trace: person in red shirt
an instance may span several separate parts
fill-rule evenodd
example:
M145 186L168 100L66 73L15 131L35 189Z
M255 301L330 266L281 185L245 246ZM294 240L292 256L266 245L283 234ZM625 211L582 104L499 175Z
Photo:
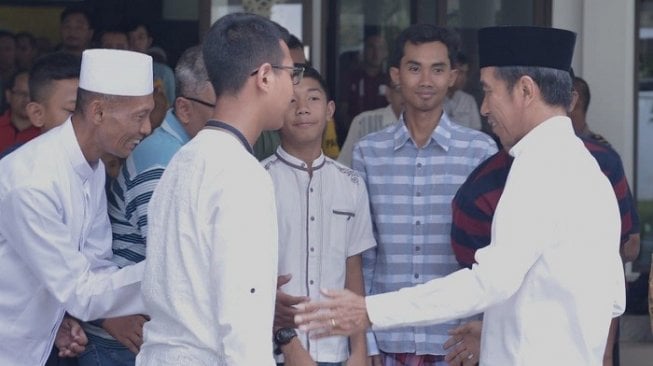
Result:
M5 113L0 118L0 153L12 146L19 143L23 143L32 139L40 134L40 128L33 126L26 112L26 105L30 102L28 82L29 76L27 71L17 73L10 81L5 92L5 96L8 102L9 107Z

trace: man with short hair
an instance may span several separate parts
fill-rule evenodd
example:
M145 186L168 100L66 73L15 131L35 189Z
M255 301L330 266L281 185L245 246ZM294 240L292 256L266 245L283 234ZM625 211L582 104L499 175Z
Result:
M270 333L273 322L277 274L277 227L274 189L270 177L252 154L252 146L263 129L280 129L293 93L293 84L301 80L303 68L294 66L285 42L287 34L269 20L253 14L233 13L220 18L207 33L203 45L205 66L217 98L212 118L200 132L177 152L168 165L153 194L148 210L147 258L146 273L142 287L144 299L151 319L144 327L144 343L136 359L139 365L217 364L274 366Z
M454 66L457 71L456 80L453 85L449 90L445 100L444 107L447 113L455 122L472 129L481 130L481 121L478 106L473 96L463 90L468 80L469 66L469 62L465 54L458 53L455 61Z
M276 130L263 130L253 147L255 157L259 160L262 161L274 154L281 142L279 132ZM306 65L307 61L304 54L304 47L301 41L294 35L290 34L287 44L294 64L299 64Z
M28 364L43 365L50 353L56 330L66 312L81 320L138 313L145 311L139 291L144 265L129 266L119 270L109 261L111 253L111 235L104 192L104 168L99 158L104 152L125 158L150 130L148 116L153 107L151 65L151 57L132 52L100 49L84 51L76 107L72 116L64 123L0 160L0 251L0 265L3 269L4 279L0 284L0 290L8 300L0 304L1 323L0 330L0 363L8 365Z
M38 50L35 36L28 32L20 32L15 35L16 49L15 53L16 57L16 65L19 69L24 70L30 70L35 60L38 55Z
M605 144L610 145L608 141L603 136L592 131L587 123L587 113L591 98L589 86L583 78L574 75L572 80L574 91L577 96L577 101L574 105L574 107L569 113L574 129L581 138L588 138L599 141Z
M366 285L369 294L379 294L426 282L432 279L445 276L459 268L453 257L448 237L451 221L451 200L460 185L475 167L496 151L496 145L488 135L454 124L442 106L448 89L455 80L455 72L451 66L456 55L457 41L453 31L431 25L415 25L404 30L397 38L390 70L392 81L399 89L404 102L404 110L398 122L365 137L354 147L352 167L362 175L367 184L378 247L363 254ZM385 365L400 365L404 363L423 362L427 365L442 365L445 352L441 347L448 337L447 331L459 322L455 320L446 324L427 327L415 327L373 332Z
M34 130L44 133L57 126L62 125L75 109L80 70L81 58L69 53L61 52L56 52L40 57L30 70L28 80L30 100L25 107L26 113ZM0 155L0 159L23 145L27 141L20 141L5 149Z
M481 109L504 146L512 146L510 153L514 160L492 222L491 245L476 251L476 264L420 286L365 298L344 291L328 291L332 299L325 303L301 306L302 314L295 318L300 324L313 323L309 328L329 329L326 334L350 334L373 324L374 329L438 323L484 311L480 365L537 365L542 364L601 365L611 319L621 314L625 306L624 275L619 252L620 221L617 201L609 181L583 143L575 134L567 114L571 101L571 79L569 74L576 34L562 29L531 27L492 27L479 30L479 49L482 85L485 95ZM591 253L591 259L578 268L578 259ZM463 357L472 361L476 355L467 352ZM318 308L331 311L314 312Z
M153 39L150 27L144 22L136 20L129 24L128 23L127 31L129 42L129 48L134 51L143 53L147 53L153 43ZM154 61L153 65L154 69L155 86L159 85L166 96L167 104L168 106L172 106L175 101L175 82L173 70L166 64Z
M101 48L116 49L120 49L129 50L129 39L127 34L128 33L117 27L113 27L105 30L101 34L99 39Z
M200 46L188 48L181 56L175 69L178 95L174 108L169 109L163 124L138 145L123 164L108 193L109 211L113 236L113 261L119 268L145 260L148 219L148 205L153 192L170 160L177 151L200 131L211 117L216 98L207 75ZM102 319L83 324L89 340L86 352L80 356L80 366L102 365L108 362L115 366L126 365L133 365L142 341L142 326L147 319L143 316L138 314L119 318Z
M38 136L41 132L40 128L33 126L27 114L26 107L30 100L29 83L29 73L25 70L14 75L9 82L5 91L6 100L8 101L9 108L4 114L0 116L0 155L15 145L24 143Z
M94 28L91 12L83 5L71 5L64 9L60 16L60 35L62 41L59 50L72 53L81 56L83 51L89 47L93 38Z
M56 52L45 55L38 59L30 71L29 78L30 101L26 107L27 113L32 124L40 129L44 133L64 123L69 116L75 111L81 63L81 58L72 54L61 52Z
M319 288L347 288L359 294L364 294L361 258L362 252L376 245L373 235L367 192L364 182L358 174L325 156L322 149L322 135L328 120L333 116L335 105L328 95L325 81L315 69L308 66L301 81L294 89L294 97L286 115L284 125L280 130L281 144L274 155L262 162L272 178L274 184L279 228L279 258L280 288L277 292L274 333L277 354L285 353L276 360L290 366L298 355L306 354L319 365L365 364L367 357L364 332L347 337L335 337L319 340L310 339L306 333L297 334L292 316L296 302L310 298L315 299L321 298ZM290 344L295 336L300 343L300 349L294 349Z
M350 72L343 86L347 89L344 90L344 104L347 114L345 123L346 129L338 129L339 135L345 136L351 121L355 116L365 111L384 107L386 103L384 88L384 81L387 76L384 64L388 56L388 50L386 41L383 34L376 29L368 31L363 41L363 47L360 66Z

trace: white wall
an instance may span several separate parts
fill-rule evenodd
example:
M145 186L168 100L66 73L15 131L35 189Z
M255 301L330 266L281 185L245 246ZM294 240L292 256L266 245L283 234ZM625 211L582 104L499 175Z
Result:
M585 79L590 86L592 97L588 115L588 123L593 131L601 134L609 141L621 156L626 174L632 187L633 178L634 126L636 115L634 111L634 80L635 0L553 0L552 26L576 31L578 35L576 51L573 65L577 74Z

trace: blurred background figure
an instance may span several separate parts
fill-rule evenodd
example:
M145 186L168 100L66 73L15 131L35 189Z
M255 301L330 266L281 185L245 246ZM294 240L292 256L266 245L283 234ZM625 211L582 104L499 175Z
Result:
M40 134L40 129L32 125L27 114L26 107L30 99L28 82L29 76L27 71L23 71L18 73L10 80L4 93L9 107L6 111L0 118L0 153L18 143L24 143L34 138Z
M385 65L388 54L388 50L386 40L379 30L370 27L364 39L361 63L350 71L342 85L343 89L342 97L338 104L340 110L337 131L339 137L343 139L347 134L350 124L354 117L362 112L387 106L385 95L385 84L386 74Z
M15 39L16 48L15 51L15 59L16 65L19 70L29 70L32 66L35 59L38 55L38 50L37 46L36 39L31 33L27 32L21 32L16 34Z
M61 43L59 46L59 50L72 53L81 57L82 52L90 46L94 33L93 19L90 11L82 5L71 5L63 10L60 17L60 29Z
M363 137L370 133L378 131L398 121L403 108L403 99L399 90L398 85L393 84L388 77L385 92L386 98L389 104L385 107L373 110L363 112L355 117L350 125L348 133L337 161L351 168L352 162L352 156L354 145Z
M454 84L449 90L444 103L445 110L451 119L455 122L469 128L480 130L482 126L480 116L478 105L472 95L464 91L468 80L469 66L469 62L467 56L459 52L454 63L454 67L457 71L456 80Z

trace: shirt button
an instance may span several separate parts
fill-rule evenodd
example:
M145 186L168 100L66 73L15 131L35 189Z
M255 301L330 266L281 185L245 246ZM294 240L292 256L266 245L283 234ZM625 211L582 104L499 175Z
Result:
M420 220L417 220L415 224L418 225L420 225L421 224Z
M416 192L416 196L419 197L421 196L421 192Z
M312 281L311 279L309 282L310 285L313 285L314 283L313 279Z
M419 278L419 274L415 273L417 274L414 274L414 278L417 279Z
M311 221L314 221L315 219L314 215L313 217L312 215L310 218Z
M420 246L416 246L416 249L415 247L416 251L420 251L421 247L420 249Z
M310 247L310 252L314 252L314 247Z
M250 291L250 293L253 293L251 294L255 293L256 289L255 291L255 288L251 288Z
M315 190L311 187L309 190L311 193Z
M422 167L422 163L417 163L417 167L420 168Z

